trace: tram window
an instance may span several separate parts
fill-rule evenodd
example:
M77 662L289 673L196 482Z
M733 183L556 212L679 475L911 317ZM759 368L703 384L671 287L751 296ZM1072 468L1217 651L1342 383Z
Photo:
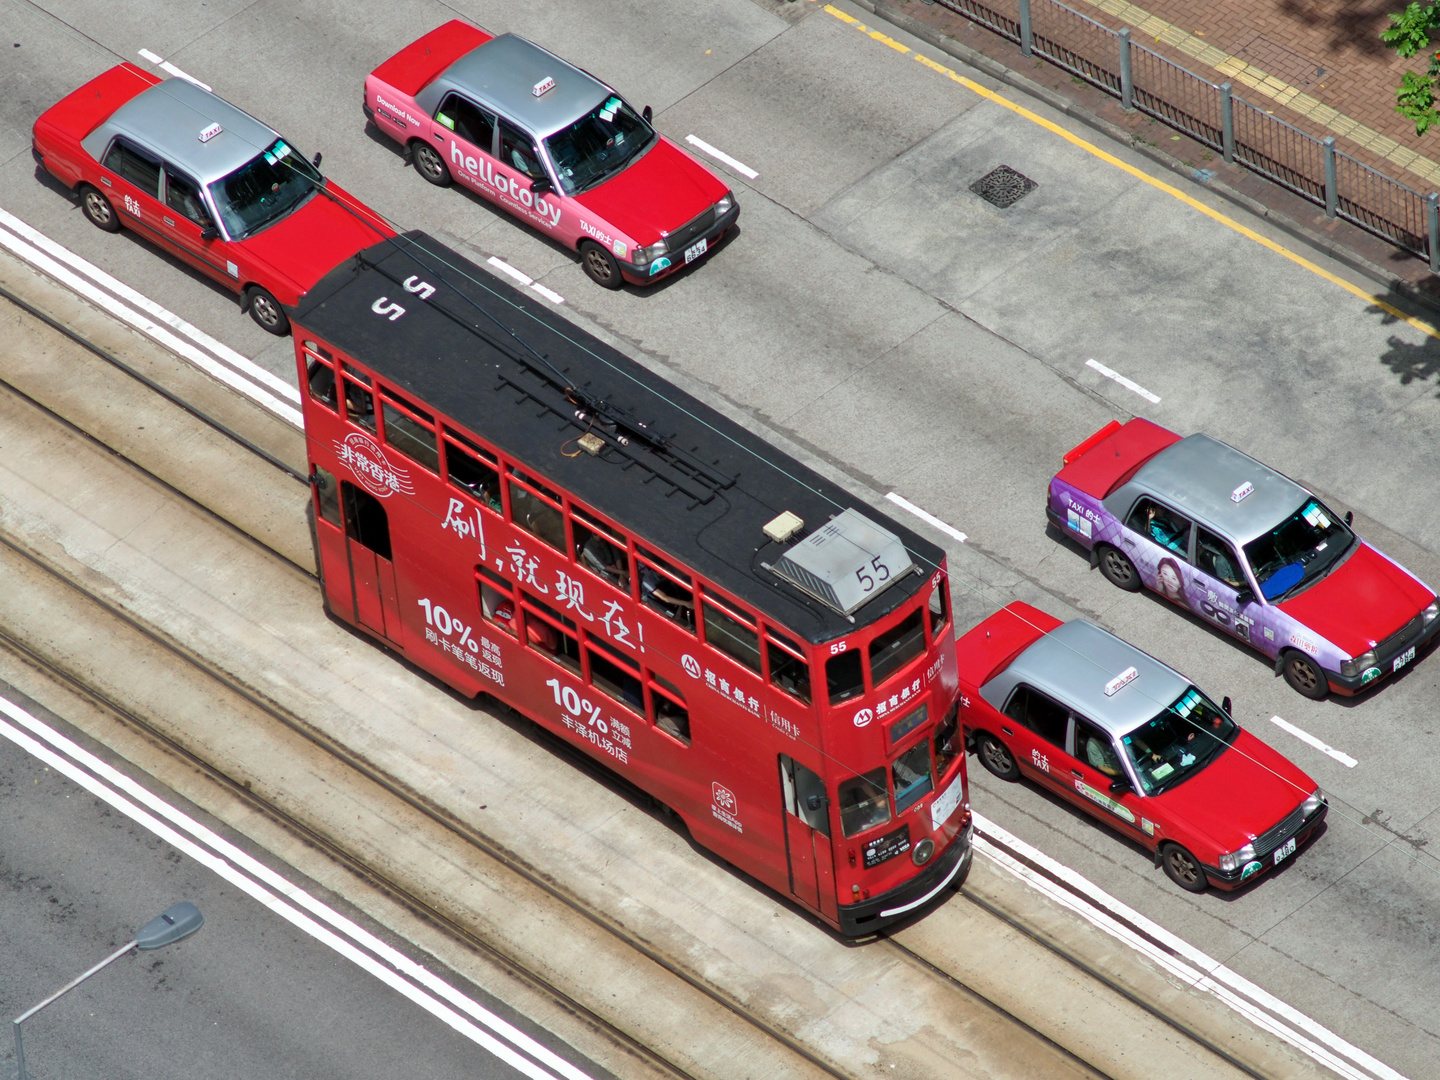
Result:
M798 818L823 835L829 837L828 799L820 776L802 764L785 755L779 755L782 785L787 812Z
M563 513L558 505L553 505L541 496L516 482L534 484L527 476L517 471L508 484L512 521L549 545L561 551L565 550ZM538 485L533 485L540 490L545 490Z
M893 628L877 636L871 643L869 649L872 685L877 687L891 675L922 654L925 648L925 643L921 612L917 609Z
M811 701L810 673L808 665L799 646L771 632L767 639L767 656L769 667L769 677L772 684L808 705Z
M826 663L826 675L827 687L830 704L834 705L859 695L864 691L861 654L854 650L847 650L829 658Z
M670 683L657 675L652 674L649 689L655 727L688 746L692 743L688 711L684 704L683 694Z
M386 443L433 472L439 472L439 459L435 432L414 417L402 411L388 398L382 398Z
M341 482L342 494L348 535L383 559L392 560L392 553L387 514L381 502L368 492L348 482Z
M332 473L318 466L312 466L318 499L319 511L322 518L336 527L341 527L338 486Z
M346 414L351 421L365 427L374 432L376 428L372 393L347 377L342 379L345 398Z
M521 592L525 607L525 640L528 645L579 675L581 671L579 645L575 632L575 623L525 592ZM554 623L537 613L544 612Z
M314 355L307 352L307 380L310 396L333 410L337 408L336 379L333 367L327 362Z
M630 588L630 571L625 542L613 533L572 509L571 519L575 561L584 566L619 589L628 593Z
M843 834L848 838L889 821L891 816L885 776L886 771L883 767L841 782L838 788L838 800Z
M931 639L936 639L940 636L940 632L948 622L949 613L948 592L948 582L943 576L932 590L928 605Z
M935 769L936 776L943 779L953 763L962 755L963 743L959 731L957 702L937 728L933 738Z
M647 605L688 630L694 631L694 601L689 576L673 568L660 559L641 548L640 553L646 561L640 563L639 572L640 599Z
M462 446L451 440L459 438L447 430L444 442L445 456L445 472L450 483L473 496L488 508L498 513L503 513L500 497L500 476L493 457L475 447L467 441Z
M895 759L891 768L894 783L896 814L902 813L919 799L933 790L933 781L930 770L930 748L926 742L922 741Z
M589 641L587 647L591 684L638 713L644 712L643 692L638 670L629 661L598 641Z
M512 636L516 636L516 628L514 618L513 588L507 581L483 567L477 567L477 580L479 591L482 615L488 621Z
M759 638L755 629L741 621L742 616L717 606L714 601L707 598L702 609L706 643L726 654L757 673L760 669Z

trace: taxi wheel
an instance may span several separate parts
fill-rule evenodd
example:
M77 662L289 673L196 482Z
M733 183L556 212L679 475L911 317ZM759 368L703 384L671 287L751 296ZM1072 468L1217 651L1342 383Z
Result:
M1162 864L1166 874L1173 882L1185 890L1194 893L1201 893L1207 890L1208 885L1203 869L1193 855L1184 848L1177 845L1166 845L1162 853Z
M86 185L80 191L82 213L96 226L106 232L115 233L121 230L121 222L110 201L97 189Z
M1143 587L1143 583L1132 561L1121 550L1109 545L1104 545L1100 548L1098 565L1103 576L1114 585L1126 591L1137 592Z
M1286 654L1282 662L1282 673L1286 682L1301 695L1313 700L1323 700L1328 694L1328 684L1322 671L1310 660L1301 653L1293 652Z
M583 269L592 281L607 289L616 290L622 286L623 280L619 266L612 254L594 242L586 241L580 245L579 250Z
M279 303L266 289L256 286L249 292L247 302L249 313L256 324L269 333L282 337L289 333L290 325L288 317Z
M975 737L977 754L983 766L994 775L1002 780L1013 781L1019 779L1020 771L1012 754L996 737L985 732L978 732Z
M450 186L452 179L448 167L443 157L432 146L418 140L411 142L411 158L417 172L428 182L441 187Z

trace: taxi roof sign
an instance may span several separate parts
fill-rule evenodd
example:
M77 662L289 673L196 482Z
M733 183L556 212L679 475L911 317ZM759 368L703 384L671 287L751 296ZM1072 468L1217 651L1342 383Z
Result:
M1105 685L1104 692L1106 696L1112 696L1126 685L1138 678L1138 671L1135 666L1131 666L1111 680Z
M221 133L223 129L220 123L213 122L201 130L198 137L202 143L206 143Z
M554 77L547 77L536 83L532 89L532 96L539 98L557 85Z
M1231 500L1237 504L1249 495L1255 491L1254 484L1248 481L1235 488L1231 495Z

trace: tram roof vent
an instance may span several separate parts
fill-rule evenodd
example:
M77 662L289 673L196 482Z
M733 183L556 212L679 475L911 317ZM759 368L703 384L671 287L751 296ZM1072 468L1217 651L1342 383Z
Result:
M784 543L792 539L803 527L803 519L788 510L783 512L767 523L763 528L764 535L770 540L776 543Z
M899 538L854 509L846 509L793 547L772 565L773 572L846 617L915 568L911 556Z

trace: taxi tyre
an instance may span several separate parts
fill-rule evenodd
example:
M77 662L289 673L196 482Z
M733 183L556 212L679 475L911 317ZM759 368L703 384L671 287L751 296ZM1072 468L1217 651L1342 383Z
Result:
M1170 843L1161 848L1161 864L1167 876L1177 885L1187 891L1194 893L1204 893L1209 886L1203 867L1188 850L1177 844Z
M1103 576L1112 584L1125 591L1138 592L1143 588L1143 583L1133 562L1119 549L1104 543L1098 550L1098 566Z
M1329 689L1324 672L1307 657L1303 654L1295 651L1290 651L1283 654L1281 660L1281 673L1288 685L1302 695L1312 700L1322 700L1327 696Z
M991 773L1002 780L1013 781L1020 779L1020 771L1014 757L999 739L987 732L981 731L975 734L976 753L982 765Z
M244 308L260 328L273 335L280 337L288 335L290 328L289 318L279 303L269 291L259 286L252 286L245 294Z
M452 178L444 157L427 143L415 138L409 145L412 163L417 173L428 182L439 187L451 186Z
M89 221L101 230L111 233L118 233L122 227L118 214L107 197L92 185L82 184L78 191L82 211Z
M624 281L618 262L611 253L597 243L587 240L578 245L582 268L588 277L601 287L612 290L620 289Z

